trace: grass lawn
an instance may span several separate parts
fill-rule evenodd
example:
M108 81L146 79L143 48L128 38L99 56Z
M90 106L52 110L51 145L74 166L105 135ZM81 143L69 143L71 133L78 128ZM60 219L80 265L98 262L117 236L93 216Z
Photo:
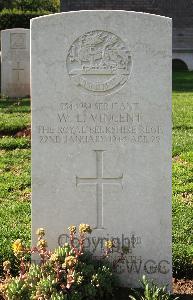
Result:
M172 153L173 157L173 253L174 275L180 277L184 276L193 278L193 198L193 72L176 72L173 77L173 149Z
M20 238L30 245L30 228L31 224L30 207L30 141L29 137L16 137L15 134L30 125L30 103L29 99L23 99L21 100L4 100L0 101L0 200L0 265L3 260L8 259L15 263L15 259L12 254L11 247L12 243L15 239ZM193 177L193 78L193 73L189 72L176 72L173 77L173 253L174 275L180 277L180 276L193 277Z
M31 183L30 170L30 139L26 137L16 138L14 134L30 125L30 103L29 99L22 99L24 100L16 101L6 100L0 101L0 273L2 268L2 261L9 258L13 263L13 265L17 266L17 264L11 250L12 242L19 237L29 244L30 244L30 217L31 211L30 202L31 194L30 187Z

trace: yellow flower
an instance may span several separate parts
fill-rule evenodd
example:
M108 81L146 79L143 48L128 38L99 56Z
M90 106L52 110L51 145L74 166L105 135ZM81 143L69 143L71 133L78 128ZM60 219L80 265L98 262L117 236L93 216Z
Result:
M45 231L44 228L38 228L36 232L36 234L40 236L44 236L45 235Z
M76 281L79 286L83 281L84 277L80 275L78 276Z
M79 227L79 233L83 234L84 233L89 233L89 235L92 231L92 230L90 226L91 225L85 224L80 224Z
M105 241L105 247L108 249L110 249L114 247L113 241L109 240Z
M76 265L77 259L73 256L67 256L65 259L65 261L63 265L61 266L65 268L67 267L68 268L74 267Z
M37 244L38 247L41 248L46 248L47 246L47 241L44 239L40 239Z
M4 261L3 264L3 270L5 271L9 271L11 267L11 265L10 261L6 260L8 261Z
M53 253L50 258L50 260L54 262L58 261L59 257L58 254L54 253Z
M93 276L92 274L91 284L94 286L99 287L99 283L98 274L94 274Z
M72 225L71 224L68 228L71 234L75 234L76 232L76 226Z
M15 254L18 254L22 252L23 251L23 247L22 242L20 239L18 239L13 243L12 247Z
M4 295L6 292L8 285L8 283L2 282L4 283L0 283L0 293L2 293Z

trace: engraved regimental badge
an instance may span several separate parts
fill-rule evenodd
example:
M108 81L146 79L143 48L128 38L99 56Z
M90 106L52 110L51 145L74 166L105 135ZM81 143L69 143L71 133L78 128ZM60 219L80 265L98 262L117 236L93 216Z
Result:
M98 94L110 93L124 85L130 75L131 69L131 56L123 41L116 35L106 31L97 30L95 31L91 31L84 34L74 41L68 52L67 59L67 70L72 81L81 88L90 92Z

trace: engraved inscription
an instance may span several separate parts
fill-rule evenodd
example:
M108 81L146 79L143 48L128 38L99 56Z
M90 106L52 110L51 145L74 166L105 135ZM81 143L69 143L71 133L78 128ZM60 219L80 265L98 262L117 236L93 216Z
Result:
M76 176L76 186L80 185L81 184L94 184L96 187L96 200L97 214L96 229L103 229L103 185L106 184L118 184L122 186L123 173L121 176L117 177L104 177L103 174L103 156L104 150L94 150L94 151L96 155L96 176L94 177L83 178Z
M20 78L21 74L20 76L21 71L24 71L24 69L20 67L20 62L17 62L17 64L16 68L11 69L16 72L17 81L20 81Z
M10 48L13 49L26 49L26 34L24 33L11 33L10 36Z
M10 56L12 61L26 61L26 60L30 61L30 53L24 49L20 49L19 51L11 51Z
M131 56L129 51L123 41L119 37L112 33L100 30L94 30L86 33L74 41L68 52L67 59L67 69L70 77L76 85L88 91L100 94L106 92L111 92L123 86L127 80L131 70Z
M45 124L39 124L37 127L39 138L39 142L42 144L91 144L96 145L101 143L122 144L139 144L148 145L152 144L159 145L163 139L164 135L164 127L159 122L155 115L155 119L150 121L144 113L143 108L140 103L130 102L124 102L120 99L109 102L82 102L77 100L73 102L61 102L58 108L55 112L55 120L54 124L48 120Z

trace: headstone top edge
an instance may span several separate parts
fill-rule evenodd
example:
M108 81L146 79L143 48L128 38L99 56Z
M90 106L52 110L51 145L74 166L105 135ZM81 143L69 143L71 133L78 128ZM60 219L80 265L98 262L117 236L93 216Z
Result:
M164 16L153 14L148 13L144 12L129 11L123 10L81 10L77 11L73 11L63 12L52 14L42 16L33 18L30 21L31 27L33 23L35 20L35 22L43 20L46 18L47 19L54 17L58 17L64 15L70 15L89 14L101 14L99 15L106 14L114 14L114 15L118 13L129 15L147 16L148 17L155 18L156 20L161 19L159 20L164 20L168 22L168 21L172 23L172 18Z
M3 32L8 32L11 31L9 32L14 31L20 30L24 31L28 31L31 29L25 28L9 28L11 29L7 29L0 31Z

